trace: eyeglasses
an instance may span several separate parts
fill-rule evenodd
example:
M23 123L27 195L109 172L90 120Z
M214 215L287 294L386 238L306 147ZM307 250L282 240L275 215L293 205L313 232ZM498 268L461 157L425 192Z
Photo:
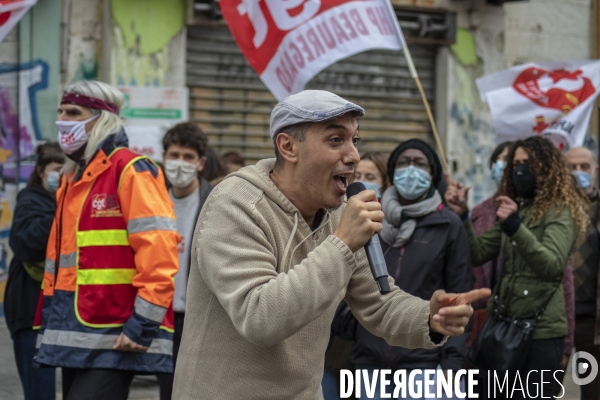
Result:
M428 162L422 159L416 159L412 160L407 158L399 158L396 163L396 168L403 168L408 167L412 165L417 168L428 171L430 170L430 166L429 166Z

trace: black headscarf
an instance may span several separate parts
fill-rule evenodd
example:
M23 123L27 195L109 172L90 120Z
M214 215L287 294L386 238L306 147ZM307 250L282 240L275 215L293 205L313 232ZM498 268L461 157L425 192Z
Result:
M431 168L432 182L432 186L437 189L442 179L443 171L440 160L434 149L427 143L419 139L411 139L400 144L391 154L387 163L387 174L390 182L394 182L394 173L397 159L401 153L408 149L416 149L422 151L428 159Z

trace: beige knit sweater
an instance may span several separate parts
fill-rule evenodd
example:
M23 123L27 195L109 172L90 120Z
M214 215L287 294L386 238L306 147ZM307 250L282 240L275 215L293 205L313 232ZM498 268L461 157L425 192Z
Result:
M175 372L174 399L207 400L261 399L322 399L320 383L323 372L324 356L330 334L330 327L335 310L340 301L345 298L362 325L394 346L434 348L429 336L429 303L407 294L395 287L390 294L380 295L373 279L363 249L354 255L345 244L333 235L345 206L326 214L318 229L313 232L290 201L278 190L268 176L274 165L274 159L268 159L230 175L213 190L201 212L193 240L192 261L187 294L187 306L182 343Z

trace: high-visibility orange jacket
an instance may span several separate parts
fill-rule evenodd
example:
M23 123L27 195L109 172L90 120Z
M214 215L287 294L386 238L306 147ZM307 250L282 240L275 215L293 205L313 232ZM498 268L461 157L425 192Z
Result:
M43 296L38 310L42 316L36 322L41 325L36 361L42 364L75 368L111 368L144 372L172 372L172 348L173 314L171 306L174 289L173 277L178 269L177 245L179 241L172 202L166 189L162 171L153 163L121 146L127 142L122 131L107 138L79 177L63 176L57 195L57 211L49 239L43 286ZM121 332L134 342L149 347L146 353L111 350Z

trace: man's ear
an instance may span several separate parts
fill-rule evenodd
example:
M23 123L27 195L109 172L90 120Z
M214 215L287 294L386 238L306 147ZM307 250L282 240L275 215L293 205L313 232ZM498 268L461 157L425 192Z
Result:
M293 163L297 163L299 158L298 155L298 140L284 132L280 132L275 141L278 150L282 158L287 161Z
M199 163L197 169L198 172L201 172L203 169L205 165L207 158L204 156L200 158Z

